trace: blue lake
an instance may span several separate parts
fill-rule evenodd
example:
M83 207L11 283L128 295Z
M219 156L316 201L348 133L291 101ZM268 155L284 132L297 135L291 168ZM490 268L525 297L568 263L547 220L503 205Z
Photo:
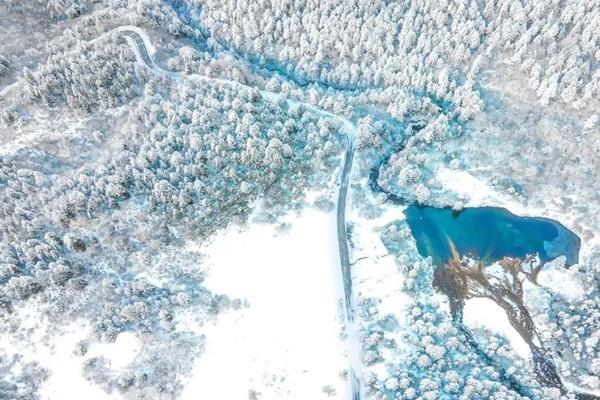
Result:
M450 242L452 242L460 255L469 255L488 264L501 260L504 256L524 258L526 255L537 254L543 263L562 255L566 256L568 266L578 263L580 244L579 237L559 223L547 218L517 216L504 208L484 207L466 208L457 213L448 208L435 208L413 204L406 209L406 219L416 241L418 252L424 257L432 257L434 265L442 265L452 257Z

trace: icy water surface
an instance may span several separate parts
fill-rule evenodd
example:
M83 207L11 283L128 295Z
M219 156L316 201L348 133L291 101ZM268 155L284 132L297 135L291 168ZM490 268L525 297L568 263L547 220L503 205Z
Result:
M523 217L515 215L503 208L487 207L466 208L457 213L448 208L441 209L413 204L406 209L407 222L417 243L418 252L424 257L431 256L435 265L441 265L451 258L450 241L454 244L460 256L467 254L488 264L498 261L505 257L524 257L531 254L538 254L542 262L547 262L561 255L566 255L568 266L577 263L580 245L579 237L559 223L550 219L534 217Z

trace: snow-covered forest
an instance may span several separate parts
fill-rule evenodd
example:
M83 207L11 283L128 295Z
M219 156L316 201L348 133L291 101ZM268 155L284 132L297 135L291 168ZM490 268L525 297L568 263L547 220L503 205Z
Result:
M94 0L9 0L0 2L0 262L0 399L149 399L192 398L202 379L241 384L247 399L351 398L355 400L432 399L600 399L600 2L545 0L400 1ZM443 208L502 207L520 216L551 218L580 239L577 262L568 266L564 256L544 263L538 253L488 262L458 252L448 236L453 255L441 266L421 254L405 213L410 206ZM346 349L336 360L314 360L316 379L307 381L292 355L281 364L268 339L291 321L314 322L314 348ZM237 248L231 236L265 250L263 266L250 251L243 272L218 263L221 245L243 265L245 247ZM289 315L263 316L284 296L300 293L293 281L307 285L305 292L280 304L302 304ZM220 376L215 363L242 364L248 358L261 373L233 367L230 376ZM285 269L311 262L309 280ZM310 249L311 229L320 242L332 243L330 251ZM227 347L226 337L239 354L215 356L215 346ZM333 285L304 283L334 277L343 291ZM303 248L292 262L284 261L289 248ZM253 320L265 324L258 332L244 333ZM293 336L270 341L279 344L301 339ZM262 345L245 353L244 342Z

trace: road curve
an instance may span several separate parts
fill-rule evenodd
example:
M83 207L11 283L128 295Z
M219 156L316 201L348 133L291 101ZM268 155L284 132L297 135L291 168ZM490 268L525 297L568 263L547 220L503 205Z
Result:
M289 105L298 104L319 115L337 120L340 124L340 131L345 135L347 143L340 180L337 205L336 218L338 244L344 291L344 303L345 307L347 340L349 346L350 372L351 400L359 400L363 399L362 390L362 368L361 347L358 332L357 323L354 318L355 312L352 287L352 278L345 218L347 193L354 156L354 145L355 127L353 123L345 117L318 108L311 104L285 98L280 93L258 89L262 96L267 99L278 100L284 99ZM134 26L123 26L116 29L122 33L132 48L139 62L143 63L146 67L157 74L177 80L184 77L218 82L227 86L236 86L255 90L257 89L238 82L220 78L213 78L196 74L183 74L178 72L168 71L158 66L154 61L148 49L152 47L143 30Z
M116 31L120 31L128 42L136 55L138 61L145 65L149 69L158 75L167 76L173 79L177 79L181 78L181 73L169 71L158 66L150 54L148 50L151 46L148 39L143 31L139 28L132 26L123 26L116 29Z

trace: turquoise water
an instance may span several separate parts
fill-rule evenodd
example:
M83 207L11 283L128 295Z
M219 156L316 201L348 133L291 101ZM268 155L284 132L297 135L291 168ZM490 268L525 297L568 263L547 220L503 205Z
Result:
M488 264L501 260L504 256L521 258L531 254L538 254L542 262L547 262L561 255L566 255L568 266L578 263L580 243L579 237L559 223L550 219L534 217L523 217L515 215L503 208L486 207L466 208L459 212L455 212L447 208L443 209L431 207L420 206L413 204L406 209L407 222L417 243L418 252L424 257L431 256L435 265L442 265L452 257L450 240L460 255L469 255Z

